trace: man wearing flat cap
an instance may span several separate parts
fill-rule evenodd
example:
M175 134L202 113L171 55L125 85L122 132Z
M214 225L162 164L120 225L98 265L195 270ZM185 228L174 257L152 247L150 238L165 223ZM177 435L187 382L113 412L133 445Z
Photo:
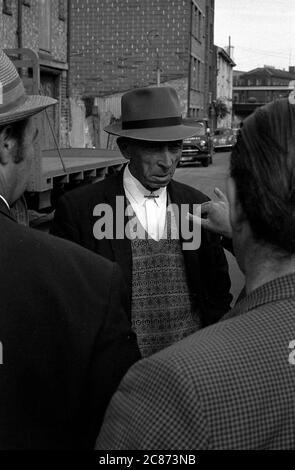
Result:
M0 264L1 268L0 281L1 310L0 315L0 449L61 449L92 448L107 404L125 372L139 357L135 336L130 330L125 307L125 297L119 268L113 263L71 243L17 224L12 216L10 207L23 193L27 185L34 148L33 143L36 131L32 116L57 102L49 97L27 95L16 69L4 52L0 50Z
M201 243L187 246L189 241L183 230L188 212L192 212L195 206L209 199L198 191L172 179L182 151L182 140L196 133L194 128L183 125L178 97L175 90L170 87L152 87L127 92L122 98L122 121L111 125L104 130L119 137L117 141L122 154L130 162L119 173L103 181L71 192L61 198L56 211L52 231L56 235L69 239L119 264L123 271L129 294L129 318L143 356L148 356L194 332L204 326L215 322L229 310L231 300L228 268L225 256L219 242L220 237L207 232L201 233ZM102 218L109 227L102 236Z

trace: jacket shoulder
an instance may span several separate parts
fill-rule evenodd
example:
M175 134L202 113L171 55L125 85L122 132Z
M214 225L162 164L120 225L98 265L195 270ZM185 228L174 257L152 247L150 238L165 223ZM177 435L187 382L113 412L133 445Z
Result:
M171 189L174 193L178 195L179 194L182 198L187 200L188 202L192 202L200 204L209 201L210 199L207 195L200 191L190 186L183 183L177 182L179 181L172 180L171 185Z
M33 269L34 262L40 268L44 266L47 272L57 267L59 271L68 272L71 277L71 267L80 268L76 271L84 271L84 275L89 274L89 271L99 271L103 274L111 273L114 263L101 256L90 251L70 241L30 228L25 227L12 221L8 220L5 223L6 230L0 234L1 246L5 246L8 254L12 249L16 257L19 256L19 262L22 263L31 253L31 258L30 263Z
M80 206L82 203L87 205L93 201L103 198L105 191L114 185L118 184L119 179L119 175L115 174L108 177L96 183L92 184L88 184L79 188L74 189L68 192L60 198L60 201L66 202Z

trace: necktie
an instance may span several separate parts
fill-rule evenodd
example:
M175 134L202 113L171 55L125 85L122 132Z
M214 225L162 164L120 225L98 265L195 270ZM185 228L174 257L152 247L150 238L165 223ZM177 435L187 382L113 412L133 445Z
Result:
M159 196L152 196L152 192L148 197L146 197L145 205L146 209L147 227L147 231L150 237L156 240L159 240L159 224L158 224L156 215L157 205L155 198Z

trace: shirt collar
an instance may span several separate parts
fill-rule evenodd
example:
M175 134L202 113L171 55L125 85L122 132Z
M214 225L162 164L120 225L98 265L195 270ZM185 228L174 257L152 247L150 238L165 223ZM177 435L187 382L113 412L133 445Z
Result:
M222 317L222 321L234 317L235 317L269 303L276 302L285 299L295 297L295 272L293 273L284 275L266 283L258 287L243 298L237 303L235 307Z
M10 210L10 207L8 203L5 198L1 195L0 196L0 197L6 205L9 210Z
M125 168L123 178L123 183L126 194L131 202L134 202L139 205L144 205L147 199L146 197L152 193L142 185L131 173L129 169L128 164ZM155 203L159 206L162 204L166 205L167 197L167 187L164 187L152 192L155 196L156 195L160 197L154 199ZM133 201L130 200L132 197Z

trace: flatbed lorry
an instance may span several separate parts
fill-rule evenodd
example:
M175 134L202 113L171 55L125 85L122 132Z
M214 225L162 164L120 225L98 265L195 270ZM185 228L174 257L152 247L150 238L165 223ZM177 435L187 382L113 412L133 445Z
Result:
M40 125L41 132L36 142L31 174L26 195L26 200L29 207L37 213L42 210L45 214L54 211L55 202L61 194L82 184L93 183L119 170L126 161L122 156L119 151L115 150L92 148L59 148L56 136L54 136L55 148L43 150L42 146L44 126ZM22 78L27 92L33 94L40 94L40 63L38 54L30 49L6 49L5 51L14 63ZM44 112L33 118L40 122L41 119L48 119L49 123L48 130L54 134L53 125L48 114ZM45 218L40 214L40 220Z

